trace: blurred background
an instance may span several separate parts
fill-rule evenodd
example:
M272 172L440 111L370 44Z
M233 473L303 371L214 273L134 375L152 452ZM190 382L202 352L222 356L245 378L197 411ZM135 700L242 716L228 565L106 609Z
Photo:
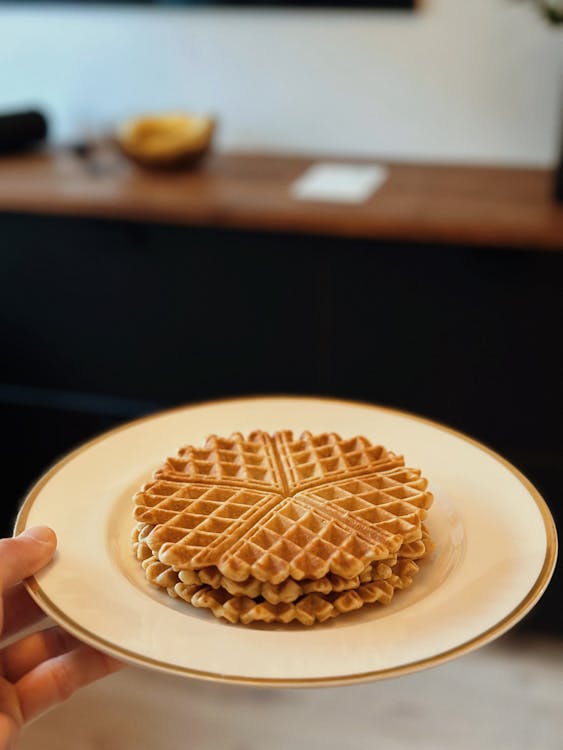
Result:
M504 455L533 481L560 521L563 447L561 334L563 303L563 192L561 163L563 80L563 9L557 0L365 0L361 2L76 2L0 2L0 267L2 272L0 408L6 447L5 489L0 514L3 535L10 533L15 511L30 484L60 455L103 430L155 410L189 402L241 394L305 393L358 399L412 411L462 430ZM562 634L561 574L556 572L552 586L519 630L553 638Z

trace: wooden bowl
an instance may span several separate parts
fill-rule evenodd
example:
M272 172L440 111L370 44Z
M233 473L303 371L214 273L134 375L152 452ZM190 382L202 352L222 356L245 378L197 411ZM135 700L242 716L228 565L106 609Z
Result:
M204 158L211 146L216 125L214 118L199 115L169 114L169 115L140 117L126 121L118 128L116 139L118 147L125 156L139 166L152 169L167 169L171 170L194 167Z

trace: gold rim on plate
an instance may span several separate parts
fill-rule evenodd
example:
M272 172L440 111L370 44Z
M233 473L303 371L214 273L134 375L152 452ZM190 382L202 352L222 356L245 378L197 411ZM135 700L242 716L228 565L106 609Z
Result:
M499 637L519 621L530 611L546 589L553 573L557 557L558 542L554 521L547 505L540 493L520 471L500 455L480 442L438 422L405 411L362 402L341 399L277 394L269 396L230 398L195 403L164 410L126 423L103 433L68 453L48 470L29 491L18 513L14 527L14 537L26 528L27 518L35 500L46 483L69 462L95 444L126 429L163 416L196 407L211 406L242 401L258 401L285 398L322 401L387 412L414 420L448 433L474 446L491 456L509 470L530 493L542 516L546 537L546 551L541 571L528 593L510 613L479 635L453 648L439 654L395 667L362 673L329 677L284 679L280 678L255 678L236 675L229 675L181 667L137 654L102 638L77 623L65 614L45 593L34 576L24 581L28 592L43 610L67 630L81 640L117 658L138 666L152 667L166 672L205 680L268 687L297 687L338 686L378 680L407 674L438 665L469 652Z

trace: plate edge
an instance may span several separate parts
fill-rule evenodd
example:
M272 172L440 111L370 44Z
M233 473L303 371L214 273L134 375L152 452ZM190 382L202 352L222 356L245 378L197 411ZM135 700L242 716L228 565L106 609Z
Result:
M73 621L52 602L42 589L34 576L25 581L26 588L37 604L60 624L83 641L131 664L154 668L160 671L210 681L269 687L300 687L341 686L396 677L436 666L467 653L496 639L518 622L533 608L547 587L552 576L557 558L558 544L555 524L547 503L532 483L505 458L481 442L441 423L406 411L368 403L343 399L287 395L228 398L185 405L157 412L120 425L91 439L65 455L49 468L31 488L24 499L14 522L14 537L25 529L26 521L34 501L45 484L76 456L98 443L122 431L151 420L177 412L195 408L237 402L271 401L289 399L333 403L387 412L421 422L448 433L488 454L508 469L526 488L534 500L542 517L546 539L546 551L543 565L533 585L521 602L507 615L481 634L443 653L387 669L358 674L311 678L256 678L195 670L140 656L101 638Z

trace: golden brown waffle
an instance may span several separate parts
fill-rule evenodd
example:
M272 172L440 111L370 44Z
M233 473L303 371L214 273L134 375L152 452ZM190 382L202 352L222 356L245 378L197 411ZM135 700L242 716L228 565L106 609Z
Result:
M403 545L398 552L398 556L371 564L358 576L351 579L346 579L330 574L321 579L296 581L290 578L279 584L264 583L252 577L243 582L234 582L221 575L217 568L208 568L197 571L176 571L158 560L143 539L150 532L151 526L142 526L134 531L134 544L137 557L141 561L149 583L169 589L178 582L195 587L207 586L216 589L221 588L233 596L243 596L254 599L261 597L272 604L295 602L303 594L341 592L356 589L362 584L387 580L392 581L395 567L400 560L418 560L429 555L434 548L427 531L423 528L423 539L416 542Z
M395 556L412 559L416 560L423 557L427 557L434 549L434 544L430 537L428 530L424 523L421 526L422 533L421 538L413 542L404 543L400 548ZM138 523L133 530L131 538L136 557L141 561L153 555L153 552L147 543L147 539L154 527L149 524ZM221 575L217 568L209 567L196 571L183 571L187 575L192 575L196 577L201 573L214 578ZM377 564L384 564L391 565L396 561L393 557L394 562L384 561L378 561ZM211 583L208 579L207 583Z
M215 589L222 588L233 596L245 596L249 598L256 598L261 597L273 604L295 601L305 593L318 593L327 594L333 591L340 592L356 588L362 583L366 583L376 579L383 580L392 576L392 565L396 564L397 557L370 565L358 576L348 579L331 574L319 579L296 581L290 578L278 584L264 583L254 578L250 578L243 582L234 582L224 577L215 569L205 569L201 571L180 571L178 575L180 581L189 585L199 584L207 585Z
M168 458L154 476L166 481L193 482L237 486L273 492L280 495L294 494L306 488L325 484L333 479L384 471L404 465L403 459L380 446L374 446L364 437L359 436L344 441L337 433L325 433L315 436L306 431L295 441L292 431L277 432L273 437L262 431L255 431L246 438L240 433L235 433L229 438L223 438L213 435L208 437L203 447L186 446L180 449L177 456Z
M414 561L404 559L395 566L393 576L388 580L361 584L355 589L340 593L334 592L324 595L319 593L307 594L292 602L275 604L242 596L232 596L223 589L213 589L209 587L196 588L179 583L174 586L174 593L197 607L210 609L215 616L225 619L232 623L273 622L288 623L296 620L305 625L311 625L360 608L366 604L376 603L389 604L396 590L407 588L412 582L412 578L418 571L418 567Z
M240 487L278 493L283 485L271 439L265 432L253 432L246 440L241 433L235 433L228 439L213 435L208 437L203 447L186 446L180 449L177 456L168 458L162 467L155 472L155 477L165 481L178 482L189 482Z
M288 431L270 437L262 432L252 433L246 441L238 432L228 440L212 436L201 450L188 446L156 472L157 479L144 487L135 497L137 521L153 528L145 540L161 562L181 570L199 570L215 566L230 581L244 582L251 576L265 583L278 584L288 579L321 579L330 573L348 579L360 575L371 562L390 559L403 544L421 539L421 523L433 500L419 471L404 467L403 459L360 437L345 441L332 432L317 437L305 432L297 442Z
M292 432L287 430L276 433L274 439L281 466L289 491L293 494L309 488L346 478L385 471L404 466L403 458L388 451L380 445L374 447L365 437L359 436L344 440L335 433L325 433L315 436L306 430L298 439L294 439Z
M179 579L179 574L152 556L142 562L147 579L153 584L166 589L172 598L180 598L197 607L210 609L216 617L225 619L232 623L248 624L255 621L288 623L296 619L304 625L310 625L359 608L365 604L378 602L388 605L396 590L408 588L419 568L413 560L401 559L391 568L390 573L385 579L377 578L361 583L353 589L341 591L306 593L293 600L272 602L261 598L234 595L223 588L214 588L201 583L187 584Z

